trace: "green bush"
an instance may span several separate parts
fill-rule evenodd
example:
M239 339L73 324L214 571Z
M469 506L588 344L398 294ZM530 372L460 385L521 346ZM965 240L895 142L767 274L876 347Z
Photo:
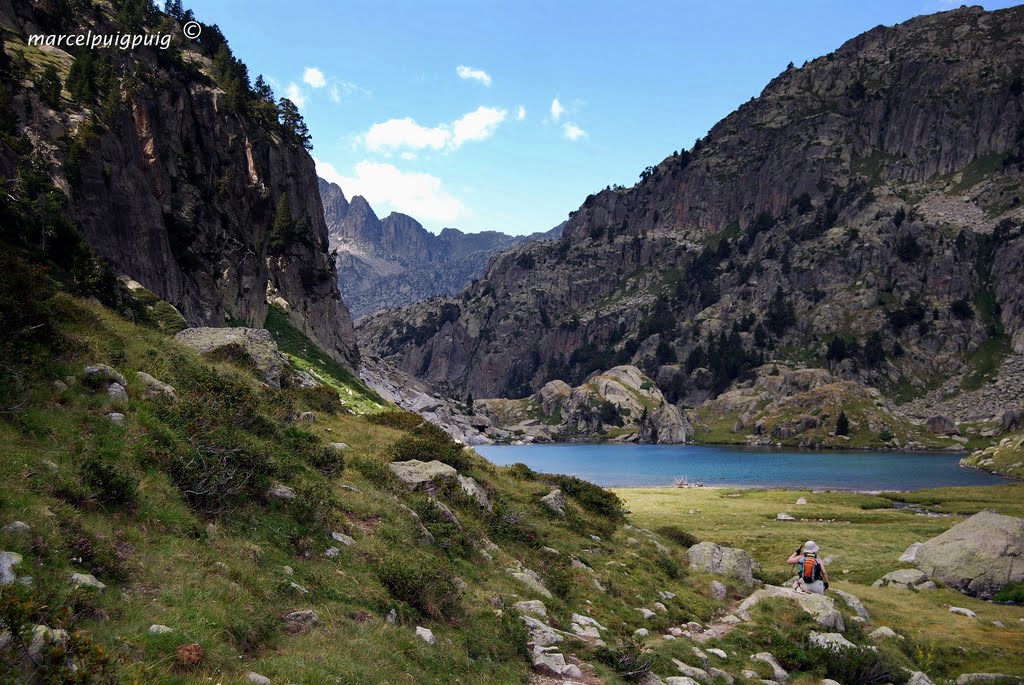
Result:
M393 552L380 559L376 567L377 578L394 599L407 604L417 611L421 616L436 620L445 620L453 617L458 607L460 589L449 566L437 558L424 553L402 554Z
M614 519L621 519L624 515L624 504L620 498L612 492L594 484L574 476L556 475L550 475L542 477L546 482L562 490L564 494L573 498L586 510L597 515Z
M596 654L598 659L611 668L621 677L628 681L636 681L651 670L653 659L651 655L645 652L643 642L632 636L618 638L614 646L608 646L598 649Z
M535 548L540 545L539 535L534 527L528 523L527 519L523 513L512 508L502 498L495 498L492 503L492 511L487 519L494 537L500 540L524 544Z
M81 473L83 483L91 489L95 498L105 504L117 506L129 504L136 501L139 484L138 478L121 464L105 459L94 457L87 460L82 466Z
M809 658L800 666L800 670L822 673L826 677L844 683L855 683L869 685L884 683L906 683L909 679L910 673L896 663L886 652L865 647L848 648L840 650L812 647L807 652Z
M532 481L537 479L538 474L524 464L520 463L516 463L508 467L508 474L514 479L526 481Z
M399 430L411 431L426 420L414 413L401 410L390 410L365 416L364 420L370 423Z
M473 465L473 461L463 446L455 442L443 429L436 425L428 422L423 422L393 444L391 448L392 458L397 461L402 461L416 459L423 461L438 460L460 471L466 470Z
M992 598L998 602L1011 602L1017 604L1024 604L1024 583L1016 582L1007 585Z
M697 544L701 541L698 538L677 526L671 525L668 525L657 528L655 532L679 545L684 548L688 548Z
M353 469L361 474L376 487L387 490L395 490L397 486L397 479L392 471L388 468L387 464L376 459L356 456L350 459L349 464Z
M676 559L669 555L664 553L658 553L654 558L655 564L665 573L667 577L673 580L677 580L683 577L684 573L683 568Z

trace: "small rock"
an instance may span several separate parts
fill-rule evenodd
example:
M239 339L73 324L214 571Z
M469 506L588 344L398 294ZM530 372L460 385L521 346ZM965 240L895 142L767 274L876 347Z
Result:
M282 569L283 573L288 576L293 576L294 574L294 569L290 566L286 565L282 567Z
M541 552L542 551L552 556L559 556L560 552L556 549L546 546L541 548Z
M111 412L105 415L109 420L118 425L124 425L126 418L124 414L117 412Z
M14 521L7 524L3 527L3 532L13 535L21 535L31 533L31 526L21 521Z
M159 624L152 624L148 629L148 633L154 635L160 635L169 633L173 632L173 629L165 625Z
M128 396L127 391L125 387L119 383L112 383L108 386L107 393L110 399L114 401L128 401Z
M566 516L566 500L563 492L559 489L554 489L546 495L540 500L547 508L560 517Z
M723 650L715 648L710 648L706 650L709 654L713 654L721 659L725 660L729 659L727 653Z
M553 675L561 675L562 670L567 664L564 657L561 653L553 652L549 653L543 653L535 654L532 661L533 667L536 671Z
M719 622L726 624L736 624L741 623L741 619L734 615L730 614L721 618Z
M710 685L711 681L711 677L706 670L691 666L673 657L672 662L683 676L690 678L706 685Z
M795 504L798 505L805 505L807 504L807 500L805 497L801 497L796 500Z
M528 600L516 602L512 608L519 613L525 615L531 615L541 619L547 619L547 612L546 607L542 601L538 600Z
M649 609L645 608L637 608L636 610L641 613L642 617L645 619L649 619L655 616L655 612Z
M762 652L751 656L752 660L760 661L766 663L772 668L774 680L783 685L788 682L790 678L788 672L783 668L772 654L767 652Z
M838 589L833 589L832 592L843 600L856 614L860 618L865 620L869 619L869 614L861 601L854 594Z
M317 420L316 413L309 411L298 413L298 415L295 418L296 421L301 422L311 423Z
M336 541L346 546L351 546L355 544L355 540L351 537L343 533L339 532L331 532L331 538Z
M578 679L583 677L582 670L577 666L573 664L566 664L562 669L560 675L564 677L571 678L576 678Z
M125 377L110 366L103 364L96 364L98 365L86 366L83 372L83 376L86 381L96 385L115 383L125 387L127 384Z
M873 640L900 638L898 634L890 628L886 626L881 626L869 633L868 637Z
M795 521L796 519L787 513L781 512L776 515L776 520L783 521Z
M136 377L143 386L143 397L147 399L164 399L173 401L177 399L175 388L168 384L164 383L147 373L140 371L136 373Z
M282 501L292 501L296 499L297 495L296 491L290 487L280 483L274 483L268 490L266 494L268 499Z
M638 637L648 637L650 633L648 629L644 628L640 628L635 630L633 634Z
M51 388L56 394L60 394L64 392L68 389L68 385L60 380L55 380L51 382Z
M668 609L662 602L654 602L653 606L654 606L655 610L663 613L667 613Z
M707 670L713 679L725 681L728 685L732 685L735 681L735 678L731 674L724 670L713 667Z
M331 559L335 559L339 557L341 552L340 548L334 547L330 547L324 551L324 557Z
M53 629L44 625L34 625L28 648L28 654L30 658L37 659L47 647L58 645L66 646L70 637L66 631L58 629Z
M810 644L823 648L838 651L845 649L857 647L840 633L824 633L815 631L811 631L809 635L809 640Z
M910 678L905 685L934 685L934 683L929 679L927 675L922 672L911 672Z
M320 619L318 613L312 610L296 610L281 616L281 619L286 623L288 631L294 633L300 633L312 627L320 624Z
M244 679L248 682L255 683L258 685L272 685L272 681L266 676L253 672L248 672L244 675Z
M179 646L176 650L176 655L178 663L182 666L187 667L195 667L202 663L205 657L205 651L199 643L187 643Z
M388 611L388 612L385 618L386 622L390 624L395 624L397 621L397 611L393 608Z
M1002 621L998 620L993 620L992 623L995 627L1001 628L1005 628L1006 626L1005 625Z
M349 445L345 443L341 442L336 442L331 444L330 442L329 447L337 451L344 451L350 449Z
M958 607L954 607L952 606L948 608L950 612L956 614L971 618L976 618L976 613L972 610L966 608Z
M418 637L427 643L431 645L436 644L436 639L431 630L423 627L418 626L415 628L415 632Z
M308 589L295 582L289 583L289 587L293 590L303 595L307 595L309 593Z
M720 581L714 580L711 585L711 594L714 599L719 601L723 601L727 598L728 592L727 587L722 583Z
M101 592L106 589L106 585L97 579L91 574L74 573L71 577L71 582L75 587L92 589Z

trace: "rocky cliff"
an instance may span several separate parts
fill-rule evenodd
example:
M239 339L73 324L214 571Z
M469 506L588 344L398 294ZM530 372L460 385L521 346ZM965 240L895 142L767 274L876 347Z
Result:
M554 379L576 385L592 372L620 364L635 364L656 380L670 401L696 405L747 378L766 360L824 367L837 378L875 387L901 399L920 396L956 375L965 387L980 387L995 378L1002 363L1024 337L1024 299L1019 269L1024 251L1022 160L1024 156L1024 7L994 12L964 8L870 30L823 57L781 73L755 98L715 125L704 139L645 170L636 186L592 194L571 217L559 242L533 243L497 256L482 279L459 294L364 319L357 334L365 348L457 395L527 397Z
M351 319L339 292L335 268L328 254L327 232L313 162L306 148L295 109L278 108L270 91L251 87L244 66L234 58L216 27L205 26L199 43L184 39L179 23L165 14L116 5L59 12L66 3L0 3L0 16L7 52L15 61L15 73L7 81L20 133L38 153L31 162L67 195L67 211L96 253L118 273L130 277L179 309L190 325L222 326L233 320L262 328L270 300L286 308L289 320L337 360L354 367L359 359ZM173 40L169 48L143 47L130 50L28 46L27 37L38 32L116 34L127 30L169 34ZM22 150L4 146L1 168L7 176L30 162ZM56 79L56 91L42 86Z
M404 306L438 295L454 295L482 275L489 261L498 253L538 239L557 239L560 235L561 225L547 232L523 236L512 236L494 231L468 233L445 227L438 236L428 231L412 217L395 212L380 220L364 197L355 196L349 204L340 187L320 179L319 184L332 249L337 251L339 283L353 314L357 319L384 309Z

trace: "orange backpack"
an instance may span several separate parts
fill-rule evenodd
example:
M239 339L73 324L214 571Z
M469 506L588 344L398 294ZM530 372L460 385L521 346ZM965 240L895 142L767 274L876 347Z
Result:
M821 579L821 566L815 554L805 554L802 561L802 579L805 583L809 583L817 581Z

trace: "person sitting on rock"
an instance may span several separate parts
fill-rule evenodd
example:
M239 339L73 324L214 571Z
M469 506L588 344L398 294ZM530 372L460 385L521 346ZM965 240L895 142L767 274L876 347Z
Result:
M795 589L802 591L819 594L823 594L829 586L828 574L823 563L818 557L819 547L814 541L807 541L787 560L788 564L799 565L798 574L798 580Z

